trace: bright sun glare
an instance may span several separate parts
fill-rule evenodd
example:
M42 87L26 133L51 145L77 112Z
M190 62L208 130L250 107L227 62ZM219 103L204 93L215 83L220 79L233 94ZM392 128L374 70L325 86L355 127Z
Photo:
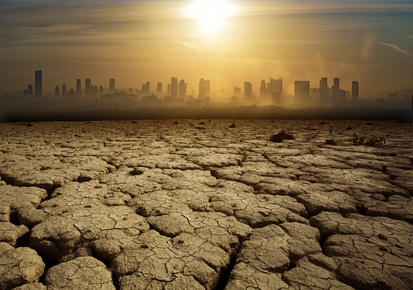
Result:
M227 0L195 0L184 10L187 16L198 20L203 31L207 33L212 33L217 31L223 27L226 18L234 15L236 11L236 7Z

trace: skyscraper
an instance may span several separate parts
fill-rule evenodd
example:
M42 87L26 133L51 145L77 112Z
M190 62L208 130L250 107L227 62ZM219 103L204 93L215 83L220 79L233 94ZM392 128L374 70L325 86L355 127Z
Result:
M251 99L252 97L252 84L249 82L244 82L244 97L247 99Z
M205 81L202 77L199 82L199 98L205 98L206 95L205 90Z
M150 94L150 82L146 82L146 84L143 84L142 87L142 95L145 96L149 96Z
M62 86L62 96L64 99L67 95L67 88L65 82Z
M157 96L158 98L162 97L162 83L160 82L158 82L157 87Z
M104 89L102 85L100 86L99 87L98 95L100 98L103 94Z
M357 102L359 97L359 83L357 81L353 81L352 84L352 101Z
M322 78L320 81L319 93L320 101L320 102L324 102L327 101L328 97L328 93L327 78Z
M56 85L55 90L55 95L54 95L56 98L60 96L60 90L58 85Z
M110 78L109 85L109 89L110 93L113 93L115 90L115 80L113 77L111 80Z
M81 90L81 79L77 79L76 84L76 98L81 98L82 95Z
M171 97L173 98L177 98L178 96L178 82L177 78L173 77L171 79Z
M93 86L91 85L91 81L90 79L86 79L85 82L85 97L92 97L93 93Z
M333 102L338 102L340 98L340 79L338 78L334 78L334 83L332 89L332 98Z
M295 81L294 84L294 91L295 99L299 101L309 101L310 97L310 81Z
M265 80L263 80L261 81L260 92L260 97L263 98L267 96L268 94L267 85Z
M209 97L210 95L210 80L205 80L205 97Z
M43 95L42 92L42 71L40 70L36 70L35 73L35 96L37 97L41 97Z
M187 84L184 80L180 80L179 85L179 97L182 98L186 96L187 92Z

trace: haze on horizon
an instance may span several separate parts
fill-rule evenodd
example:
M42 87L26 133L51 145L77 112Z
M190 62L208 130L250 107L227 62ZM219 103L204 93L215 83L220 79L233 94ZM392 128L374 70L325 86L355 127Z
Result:
M361 97L370 92L386 93L412 89L413 49L413 2L381 1L324 1L320 2L308 1L225 1L228 9L214 9L206 11L205 7L193 8L197 1L27 1L0 1L0 94L8 92L21 91L29 84L34 84L34 70L42 69L44 91L52 93L55 86L65 83L68 88L74 88L76 79L90 78L94 84L107 86L110 78L116 78L116 88L137 88L147 81L152 83L163 82L165 86L173 76L188 82L188 91L196 90L200 78L211 79L211 90L225 89L230 93L234 86L242 87L244 81L250 81L254 87L254 91L258 91L260 80L280 77L284 79L283 95L293 94L293 80L310 80L312 87L318 87L320 78L327 77L331 87L334 76L340 78L343 89L350 90L353 79L359 81ZM222 7L224 1L210 0L211 5Z

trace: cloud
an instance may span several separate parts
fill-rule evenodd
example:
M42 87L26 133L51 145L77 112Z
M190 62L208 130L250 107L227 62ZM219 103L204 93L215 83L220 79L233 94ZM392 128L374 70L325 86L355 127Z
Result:
M413 56L412 54L411 54L407 51L402 49L397 45L389 43L384 42L380 42L380 44L387 46L394 49L394 50L402 53L408 56Z
M196 49L200 52L201 50L202 49L198 46L187 42L176 40L178 39L173 39L174 42L184 45L186 47Z

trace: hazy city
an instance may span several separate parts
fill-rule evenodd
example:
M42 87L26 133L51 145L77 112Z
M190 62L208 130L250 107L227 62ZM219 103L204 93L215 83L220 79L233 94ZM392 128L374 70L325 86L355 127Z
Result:
M175 289L224 290L378 289L413 290L413 4L411 0L305 1L181 0L150 1L132 0L0 0L0 290L94 289L117 290Z

